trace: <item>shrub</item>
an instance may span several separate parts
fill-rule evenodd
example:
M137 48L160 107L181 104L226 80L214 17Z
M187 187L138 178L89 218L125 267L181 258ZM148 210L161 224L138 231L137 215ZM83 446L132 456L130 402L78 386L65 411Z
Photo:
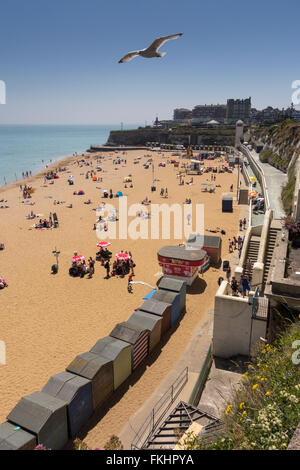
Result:
M223 415L224 429L219 437L214 443L205 445L205 440L198 440L192 437L187 440L185 449L248 450L281 450L286 449L300 419L300 366L295 359L295 341L300 340L300 322L298 321L291 326L271 345L259 345L254 352L252 362L248 365L248 370L243 376L238 388L235 392L232 400L225 410Z

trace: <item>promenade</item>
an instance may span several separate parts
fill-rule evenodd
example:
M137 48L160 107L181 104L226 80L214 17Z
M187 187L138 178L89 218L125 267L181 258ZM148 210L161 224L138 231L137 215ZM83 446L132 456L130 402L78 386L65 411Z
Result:
M283 208L281 194L282 188L287 182L287 176L288 175L277 169L268 163L263 163L260 161L258 153L253 150L249 152L255 161L262 170L264 174L269 197L270 204L270 208L274 211L274 218L279 218L284 217L285 213Z

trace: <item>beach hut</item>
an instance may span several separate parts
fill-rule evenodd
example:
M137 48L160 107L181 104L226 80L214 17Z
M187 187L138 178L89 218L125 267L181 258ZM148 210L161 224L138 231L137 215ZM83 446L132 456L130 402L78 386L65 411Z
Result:
M233 212L233 196L231 195L223 195L222 198L222 212Z
M109 336L99 340L90 350L93 353L105 358L113 362L113 390L116 390L128 377L131 373L132 369L131 348L131 345L126 342L120 340Z
M134 371L139 364L145 359L148 354L149 350L149 330L144 327L140 327L128 321L117 324L110 334L110 336L128 343L131 345L132 371Z
M180 311L185 313L186 309L186 282L184 281L175 279L167 276L163 276L160 280L158 285L159 289L159 290L163 290L173 292L180 294Z
M36 445L36 439L35 435L31 434L17 426L8 422L0 423L0 451L5 450L33 450Z
M165 302L171 304L171 311L170 326L172 327L173 325L178 319L180 315L180 294L173 292L163 290L159 290L154 293L152 297L153 299Z
M93 408L95 409L103 403L113 390L113 364L111 360L100 356L92 352L86 352L79 355L70 363L66 369L67 371L90 380L92 384Z
M68 438L67 413L67 406L66 402L60 399L53 397L46 393L39 391L22 398L12 410L7 417L8 421L17 425L36 436L38 444L42 444L48 449L57 450L62 449L67 442Z
M144 302L137 310L141 311L161 317L162 321L161 328L161 336L163 336L170 327L171 319L171 304L157 300L149 299Z
M143 328L149 330L149 352L151 352L154 347L158 344L161 338L162 318L156 315L153 315L149 313L137 310L129 317L128 322L137 325L139 328Z
M93 413L92 381L74 374L65 371L52 376L43 388L42 391L67 403L67 412L69 436L73 438L90 417Z

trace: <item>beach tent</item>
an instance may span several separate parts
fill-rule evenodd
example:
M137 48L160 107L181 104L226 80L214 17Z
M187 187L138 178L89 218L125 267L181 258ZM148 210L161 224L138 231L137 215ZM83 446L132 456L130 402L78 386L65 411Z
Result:
M143 327L140 327L128 321L126 322L122 322L117 324L110 334L110 336L128 343L131 344L132 366L132 372L143 361L148 354L149 348L149 330Z
M22 398L12 410L7 417L8 421L17 425L36 435L38 444L42 444L48 449L57 450L62 449L67 442L68 438L67 413L66 402L60 399L53 397L46 393L39 391Z
M119 197L122 197L123 195L124 194L120 191L119 191L115 194Z
M5 450L34 450L36 443L36 439L35 435L31 434L23 429L8 422L0 423L0 451Z
M161 338L161 334L162 318L156 315L153 315L149 313L137 310L129 317L128 322L136 325L140 328L148 329L150 333L149 344L149 352L151 352L153 348L157 345Z
M98 355L112 361L113 365L113 389L116 390L128 377L131 373L132 368L131 349L131 345L126 342L117 339L109 336L99 340L91 349L90 352Z
M158 316L162 318L161 333L162 337L170 327L171 323L171 305L172 304L157 300L150 299L152 300L146 300L137 310L141 311Z
M185 313L186 309L186 282L181 280L175 279L167 276L163 276L159 281L158 288L159 286L159 290L163 290L168 291L175 292L180 294L180 311Z
M166 291L162 290L158 290L153 294L152 299L158 300L161 301L172 304L171 305L171 315L170 326L172 327L175 322L176 322L180 315L180 294L173 292Z
M92 385L91 381L87 379L65 371L52 376L43 388L42 391L67 403L67 413L69 437L73 438L90 417L93 413L93 408Z
M66 369L67 371L90 380L92 384L93 408L95 409L105 401L108 396L113 392L113 365L111 360L102 357L92 352L86 352L79 355L70 363Z

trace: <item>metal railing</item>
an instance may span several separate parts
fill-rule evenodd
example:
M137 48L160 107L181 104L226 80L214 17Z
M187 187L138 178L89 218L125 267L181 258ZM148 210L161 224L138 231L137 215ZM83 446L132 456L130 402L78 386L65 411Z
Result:
M263 190L265 201L265 206L266 210L270 209L270 203L269 198L268 189L265 178L264 172L261 166L256 162L248 148L242 145L241 144L241 149L245 152L252 163L255 167L261 177L262 183L261 185Z
M177 378L172 385L162 396L153 408L151 412L138 431L131 445L131 450L139 450L143 448L147 442L149 438L153 433L158 425L185 385L188 380L188 367L186 367Z
M188 402L194 406L197 406L200 401L207 379L208 376L212 365L213 360L212 351L212 346L211 344L208 350L198 378L196 383L192 391L191 395Z

